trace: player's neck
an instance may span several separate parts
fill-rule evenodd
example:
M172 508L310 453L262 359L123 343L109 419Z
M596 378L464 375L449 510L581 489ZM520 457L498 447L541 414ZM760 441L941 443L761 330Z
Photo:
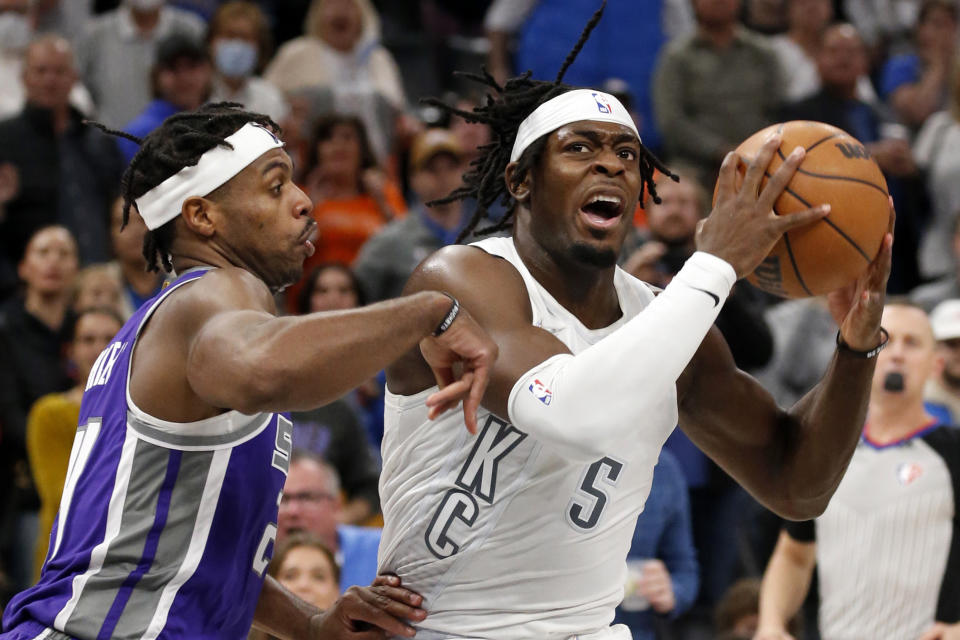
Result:
M931 420L931 416L926 412L921 398L905 402L903 398L874 398L871 402L867 417L870 438L876 443L883 444L899 440L920 428Z
M28 289L24 304L25 310L53 331L59 331L63 323L69 304L69 294L44 294Z
M533 238L529 228L529 215L517 217L514 234L514 241L519 255L532 275L562 306L572 313L589 329L596 329L608 326L620 318L622 314L613 280L615 268L591 267L567 257L551 252Z

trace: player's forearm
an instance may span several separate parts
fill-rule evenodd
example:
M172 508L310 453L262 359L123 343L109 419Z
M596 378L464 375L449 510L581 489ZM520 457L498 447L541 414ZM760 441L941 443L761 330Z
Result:
M636 317L612 334L576 356L565 354L555 356L521 376L512 389L508 404L508 415L516 427L534 436L568 459L587 462L607 455L640 436L637 431L651 415L662 412L662 406L711 327L736 278L731 266L715 256L698 253L684 267L660 295Z
M876 360L859 358L839 348L823 379L790 410L792 431L782 443L784 447L782 473L784 495L789 496L793 511L800 520L818 516L824 510L842 478L862 432L869 399L871 382Z
M217 349L221 374L216 384L207 383L204 389L219 405L250 413L264 411L307 410L332 401L370 378L435 330L451 307L450 298L435 292L425 292L353 310L294 317L274 318L244 326L243 335L230 337L232 353L224 355L226 348ZM210 363L192 362L203 370L211 369Z
M253 623L253 627L283 640L297 640L310 638L311 618L320 613L319 609L294 596L280 585L274 578L267 576L256 607Z

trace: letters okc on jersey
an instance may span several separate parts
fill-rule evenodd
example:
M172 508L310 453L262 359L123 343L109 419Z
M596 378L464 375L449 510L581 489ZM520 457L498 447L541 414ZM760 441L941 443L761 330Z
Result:
M498 463L527 437L525 433L490 414L474 446L462 467L455 483L458 488L451 488L446 492L425 533L426 545L433 555L441 559L454 555L460 550L460 546L450 537L449 530L458 521L468 528L475 523L480 507L474 495L490 505L495 499Z

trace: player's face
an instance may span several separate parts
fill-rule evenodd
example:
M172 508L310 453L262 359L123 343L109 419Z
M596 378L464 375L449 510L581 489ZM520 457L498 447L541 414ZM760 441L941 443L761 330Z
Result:
M313 206L308 197L292 181L292 161L283 149L274 149L264 154L231 180L221 205L220 227L216 230L221 236L221 249L232 254L233 262L243 266L260 277L273 290L279 290L301 278L304 259L313 253L316 224L309 214Z
M601 267L613 267L630 225L638 200L641 183L639 164L640 145L636 135L625 126L616 123L581 121L564 126L549 135L543 155L531 172L530 194L531 230L538 242L551 254L564 256L578 263Z
M76 244L68 231L60 227L50 227L35 234L29 242L18 270L19 277L26 283L28 289L43 295L60 295L73 285L77 273L78 263Z
M918 308L901 305L889 305L883 310L882 325L889 333L889 344L878 356L872 387L872 393L877 394L897 393L905 397L922 397L923 389L927 379L937 371L939 363L931 327L926 313ZM889 385L890 374L899 374L903 380L903 388L899 391L892 391Z
M98 356L107 346L122 326L112 316L101 313L85 313L77 322L74 339L70 346L70 357L77 370L77 381L82 384L87 378Z
M298 546L288 551L275 577L282 585L307 602L323 610L330 608L339 596L339 586L335 578L335 571L327 554L313 546Z
M339 511L339 496L334 495L328 485L327 476L323 469L313 461L301 460L291 465L284 487L278 517L278 542L287 538L291 533L299 531L310 533L326 540L335 535Z

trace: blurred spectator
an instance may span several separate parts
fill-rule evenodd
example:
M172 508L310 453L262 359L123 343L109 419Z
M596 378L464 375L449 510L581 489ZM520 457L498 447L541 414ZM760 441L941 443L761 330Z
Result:
M323 112L351 113L357 115L367 127L373 148L378 158L385 160L392 148L394 120L405 109L406 103L400 71L392 56L379 42L379 20L370 0L313 0L305 22L305 35L283 44L265 72L265 79L286 93L309 89L305 95L308 102L322 103L308 108L314 113Z
M920 7L922 0L843 0L843 12L860 33L874 60L885 59L890 54L898 54L909 46L910 36L917 22Z
M43 396L30 409L26 426L26 446L33 480L40 498L40 520L34 553L33 580L37 579L46 556L51 530L59 507L74 438L77 430L81 398L91 370L98 357L122 326L123 321L114 308L91 306L77 312L66 354L72 369L75 386L63 393L54 393Z
M832 21L834 13L832 0L787 0L788 16L788 32L772 37L771 43L780 60L783 76L786 80L785 101L796 101L809 96L820 89L820 77L817 70L816 59L822 40L823 32ZM864 102L873 103L878 100L868 75L864 73L858 78L857 89L857 97Z
M743 578L734 583L727 591L716 607L714 614L714 637L718 640L753 640L757 629L761 581L757 578ZM790 634L799 639L802 631L801 619L795 615L787 626Z
M479 148L491 142L491 132L488 124L476 122L469 122L457 115L453 115L450 120L449 129L458 140L463 156L464 165L469 165L479 154ZM455 103L456 108L469 113L478 105L478 101L465 97L461 97Z
M15 587L19 590L28 586L32 574L30 551L37 536L30 522L40 505L31 483L25 448L26 416L31 406L43 395L69 389L72 384L62 357L72 319L70 304L77 267L77 243L63 226L49 226L38 230L29 241L17 271L24 285L24 295L9 301L0 308L0 426L3 445L0 449L0 520L14 521L13 540L0 540L0 550L5 557Z
M419 135L411 147L409 164L411 188L417 200L414 210L405 219L393 222L368 241L361 251L355 265L356 274L372 302L399 296L409 276L421 261L439 248L454 243L470 217L470 212L462 199L427 207L426 203L445 197L460 186L464 169L463 152L457 137L448 129L432 128Z
M618 608L614 622L625 624L629 627L634 640L654 640L658 620L674 620L690 608L696 597L699 584L699 577L696 553L693 543L690 511L686 484L677 460L664 449L655 468L648 498L638 519L627 560L628 570L628 584L624 600Z
M266 16L256 3L246 1L231 1L219 6L209 25L208 40L214 68L211 102L229 101L243 104L248 110L269 115L274 121L280 123L288 116L289 108L285 99L279 90L259 76L270 57L272 45L270 31Z
M318 539L310 535L296 534L289 537L285 543L279 546L268 568L268 573L296 595L305 601L323 610L329 609L337 599L339 595L340 572L332 552Z
M353 585L369 585L377 576L377 555L381 532L379 528L357 527L340 523L341 500L339 479L334 468L311 453L295 449L291 457L289 471L283 491L278 518L277 544L282 545L293 533L308 533L317 537L334 553L341 570L340 592Z
M738 21L740 0L693 0L697 22L697 32L669 43L657 64L653 89L655 113L671 161L687 164L695 168L702 183L712 184L723 157L751 134L772 122L776 109L783 99L784 83L777 57L763 38L746 30Z
M565 76L565 82L572 85L599 87L609 77L621 78L630 86L636 101L637 124L646 146L657 150L661 144L661 133L655 121L650 87L654 63L662 47L668 40L685 35L694 29L689 0L647 0L643 2L615 2L606 7L605 15ZM494 76L502 83L507 77L531 70L535 78L553 78L593 12L600 6L592 0L495 0L488 11L484 24L491 44L488 65ZM510 63L510 39L516 40L514 63Z
M101 121L115 129L130 121L149 104L154 88L148 71L153 67L157 43L176 32L201 42L206 26L196 15L176 8L164 6L164 0L124 0L123 4L114 10L96 17L90 23L78 52L83 80L93 94Z
M914 130L919 129L931 114L945 108L948 102L951 65L955 53L958 34L958 8L955 0L923 0L915 33L915 51L894 56L887 61L883 69L881 90L884 96L890 103L899 119Z
M783 120L817 120L841 128L863 143L885 174L898 213L895 233L897 237L888 292L905 293L918 283L916 255L920 224L925 214L925 196L909 144L898 130L903 127L891 127L889 120L881 110L856 98L858 79L867 68L867 57L863 42L854 27L848 24L836 24L825 30L817 59L818 70L821 80L821 90L806 99L786 105L782 111Z
M143 255L143 239L147 231L146 225L135 207L130 208L127 226L123 226L123 198L117 198L111 207L111 237L114 259L111 264L121 283L122 290L121 305L121 315L126 319L145 302L158 293L166 277L161 273L146 271L147 262Z
M742 13L745 26L752 30L766 34L775 34L785 32L788 28L788 6L789 0L744 0Z
M24 107L25 91L23 76L24 56L28 45L36 33L44 31L37 24L42 7L34 0L0 0L0 88L0 118L7 118L17 113ZM72 105L84 114L91 114L94 109L93 100L84 86L75 78L69 97ZM83 1L78 1L76 5L82 5Z
M367 434L358 416L359 409L352 405L365 402L377 405L382 416L382 387L374 378L352 394L310 411L292 412L294 446L320 456L335 468L340 478L346 501L341 510L341 521L348 524L363 524L380 512L378 489L379 468L371 453ZM349 268L340 263L327 263L316 267L308 276L298 300L298 313L308 313L351 309L363 305L365 301L356 278Z
M958 55L951 70L949 85L950 99L946 110L934 114L927 120L916 139L913 149L917 163L925 176L931 207L930 218L921 240L919 260L922 273L928 277L952 274L959 264L953 246L954 239L953 235L960 210L960 153L956 153L960 146L960 55Z
M315 205L312 215L318 224L319 236L316 242L316 251L304 264L305 271L323 262L353 263L361 248L370 237L391 220L406 213L406 204L398 188L379 167L368 141L364 125L357 117L345 115L332 115L321 119L317 124L312 139L304 187Z
M814 521L788 524L782 533L763 579L758 640L789 638L784 627L798 609L817 564L820 588L819 627L823 638L847 637L898 640L909 638L948 638L960 631L960 602L960 574L955 569L960 538L954 531L960 500L956 478L960 468L960 431L939 425L924 409L923 386L939 365L928 316L921 308L891 301L884 309L883 325L889 333L889 344L878 354L863 437L825 513ZM869 585L869 598L863 593L863 585Z
M76 46L82 37L93 12L93 0L33 0L37 13L37 21L36 28L39 33L55 33L64 37Z
M117 316L121 318L121 283L115 270L107 263L88 265L78 272L75 283L72 307L75 312L90 308L105 308L113 310Z
M934 337L937 342L937 349L942 365L928 381L924 390L924 396L928 411L938 417L942 423L952 426L960 426L960 299L946 299L935 307L931 313L930 320Z
M174 34L160 41L157 46L156 59L150 74L154 98L138 116L124 126L124 131L140 138L144 138L167 118L175 113L196 109L206 102L211 90L212 70L207 51L201 44L191 37L180 34ZM116 138L117 144L128 164L140 148L135 142L123 138Z
M94 128L82 125L82 115L69 104L69 93L76 77L72 50L68 42L59 36L42 36L30 44L26 54L23 78L27 93L26 105L16 117L0 122L0 165L8 164L16 170L18 186L15 196L5 204L6 215L0 223L0 260L16 265L29 238L38 228L52 224L61 224L67 227L77 240L81 264L109 260L109 239L106 215L110 194L115 191L122 169L121 161L112 140Z

